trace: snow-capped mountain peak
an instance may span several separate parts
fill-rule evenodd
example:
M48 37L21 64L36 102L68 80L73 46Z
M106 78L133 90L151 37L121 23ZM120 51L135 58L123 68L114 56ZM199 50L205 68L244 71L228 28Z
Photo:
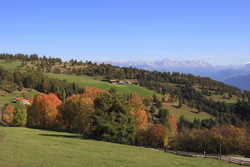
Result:
M249 65L250 63L250 62L246 62L242 64L242 66Z
M210 64L201 60L197 61L191 60L193 61L188 60L184 61L178 61L167 59L162 59L164 60L156 61L147 61L141 60L122 62L101 62L104 63L110 64L122 67L134 67L147 70L153 70L164 71L175 72L188 73L192 73L198 75L203 75L205 71L206 72L216 71L214 67Z

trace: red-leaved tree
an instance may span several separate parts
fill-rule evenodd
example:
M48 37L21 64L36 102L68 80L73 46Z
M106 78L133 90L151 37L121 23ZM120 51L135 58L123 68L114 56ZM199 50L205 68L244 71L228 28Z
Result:
M27 113L28 113L27 121L27 125L31 127L46 128L54 128L54 127L57 122L57 117L59 114L57 107L58 106L61 104L61 100L54 94L52 94L46 95L42 93L38 93L31 101L31 105L28 109Z

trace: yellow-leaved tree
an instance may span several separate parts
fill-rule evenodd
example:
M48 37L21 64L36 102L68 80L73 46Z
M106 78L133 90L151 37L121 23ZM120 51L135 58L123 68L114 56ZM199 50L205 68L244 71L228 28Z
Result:
M65 122L66 126L66 130L73 132L85 134L90 134L91 132L91 128L92 118L94 111L94 104L92 99L88 97L85 97L81 95L73 95L65 99L59 108L60 109L60 113L64 122Z

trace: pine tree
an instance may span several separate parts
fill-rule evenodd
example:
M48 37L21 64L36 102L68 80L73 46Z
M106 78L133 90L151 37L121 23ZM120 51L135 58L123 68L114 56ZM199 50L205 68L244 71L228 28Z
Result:
M152 105L149 111L150 113L154 114L156 110L154 105Z
M94 129L93 133L95 138L107 141L122 143L130 143L134 140L135 136L135 120L134 116L130 113L127 107L128 106L124 106L125 102L121 96L120 98L117 94L103 93L102 95L98 97L95 101L95 109L96 111L93 118L94 122L93 123Z

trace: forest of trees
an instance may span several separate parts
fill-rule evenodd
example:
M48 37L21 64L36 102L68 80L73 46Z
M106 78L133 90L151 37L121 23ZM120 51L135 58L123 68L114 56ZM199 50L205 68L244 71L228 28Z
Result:
M45 75L41 72L39 71L35 71L30 69L25 71L16 70L13 72L6 70L0 66L0 89L4 90L10 93L11 93L17 90L22 90L23 88L27 88L34 89L40 92L47 93L47 94L52 92L53 93L57 92L58 95L60 99L63 99L73 94L77 94L82 93L82 88L81 88L77 85L74 83L69 83L65 80L62 80L50 78Z
M51 93L47 95L42 93L37 94L31 101L31 105L18 104L16 107L12 107L10 104L6 104L3 109L3 112L0 117L0 120L9 125L18 126L25 126L35 128L42 128L54 130L65 131L82 134L88 137L100 140L128 144L146 144L153 147L164 145L164 140L172 134L177 132L177 122L173 116L165 115L166 120L164 122L165 127L162 125L149 123L148 116L141 98L136 93L132 93L130 96L118 94L115 88L112 88L108 91L101 90L96 88L90 88L86 87L82 94L72 95L61 101L56 95ZM159 135L159 130L162 131Z
M78 133L94 139L120 143L154 147L165 147L189 151L202 151L206 148L207 152L218 153L218 147L215 143L222 142L222 149L224 153L229 153L249 154L250 136L249 138L250 116L250 92L243 92L239 89L207 78L186 74L142 70L130 67L128 68L120 68L106 64L98 64L87 61L86 62L70 60L70 68L59 58L38 57L36 54L31 55L15 54L0 54L0 59L4 59L7 63L12 61L21 60L24 67L27 62L31 62L36 65L36 69L32 69L8 71L0 66L0 89L11 93L17 90L22 90L23 88L34 89L41 93L35 96L31 101L31 105L18 104L14 107L8 104L3 107L0 118L2 124L14 126L25 126L35 128L41 128ZM42 73L45 72L61 73L61 68L55 68L52 72L51 67L57 63L61 64L65 74L76 75L102 76L108 79L136 79L140 85L158 92L164 95L163 97L154 96L150 98L141 98L135 93L128 95L118 94L116 89L112 88L108 91L92 88L85 88L84 90L74 83L70 83L65 80L52 79ZM195 119L191 122L181 115L178 121L171 115L167 109L162 108L162 103L167 99L177 101L180 107L185 104L200 111L204 111L212 115L215 119ZM231 104L206 98L204 96L211 96L211 92L222 95L226 94L237 96L243 99L234 104ZM203 90L199 92L193 87L198 86ZM175 84L177 86L171 86L167 83ZM146 106L150 106L150 110L146 110ZM82 66L77 68L74 66Z

